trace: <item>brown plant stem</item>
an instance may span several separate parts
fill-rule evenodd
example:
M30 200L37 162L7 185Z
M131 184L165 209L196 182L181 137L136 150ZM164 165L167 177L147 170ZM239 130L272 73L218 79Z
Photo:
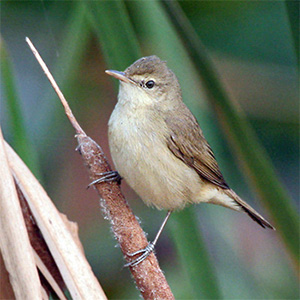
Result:
M94 186L100 196L100 202L103 209L104 217L109 219L114 234L128 263L132 259L128 254L146 247L148 243L145 234L142 229L120 190L120 185L116 182L103 182ZM94 181L95 179L99 178L99 174L112 170L100 146L87 136L76 120L64 97L44 62L30 40L26 37L26 41L31 49L65 108L66 114L75 130L78 143L78 149L89 171L90 179ZM144 299L175 299L160 268L157 259L153 253L142 262L134 267L129 268L135 280L136 284Z

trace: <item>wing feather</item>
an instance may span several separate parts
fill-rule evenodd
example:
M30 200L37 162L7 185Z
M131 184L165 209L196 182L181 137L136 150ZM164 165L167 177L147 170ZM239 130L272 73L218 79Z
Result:
M173 154L191 167L194 168L199 175L214 184L224 189L228 189L229 187L225 181L215 158L212 150L205 138L195 118L184 104L184 116L182 117L175 116L167 117L165 121L170 132L170 134L167 138L167 143L168 147Z

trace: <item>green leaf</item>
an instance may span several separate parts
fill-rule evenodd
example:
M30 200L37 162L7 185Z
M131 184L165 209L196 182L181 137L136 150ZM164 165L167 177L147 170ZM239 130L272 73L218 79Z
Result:
M188 278L189 278L195 299L221 299L222 297L217 282L218 282L215 270L212 264L211 259L204 241L198 229L194 209L190 207L183 210L182 212L173 214L170 220L170 228L173 238L175 241L177 250Z
M122 71L141 56L141 53L139 44L131 23L125 6L122 1L85 1L84 3L86 7L86 12L91 23L93 30L97 37L105 58L110 68Z
M299 61L300 63L299 54L300 56L299 47L299 30L300 26L299 17L300 4L299 1L295 1L287 0L285 2L290 28L294 46L295 52L297 59L298 67L299 69Z
M87 43L89 40L89 26L88 26L85 14L85 8L80 1L75 1L69 9L68 18L64 29L62 41L58 50L58 54L52 68L50 70L63 93L67 98L68 89L73 90L72 86L74 85L74 78L79 69L81 60L85 52ZM43 128L45 132L51 132L54 134L54 128L59 128L58 123L65 117L61 113L61 105L50 84L49 84L42 100L41 99L42 105L46 103L48 116L45 120L43 113L37 116L36 124L43 124ZM51 103L50 108L46 102L50 102ZM54 7L55 10L59 9L59 5L58 8ZM71 102L71 98L66 100Z
M2 87L3 85L4 96L6 100L8 110L10 132L12 136L12 145L16 151L33 172L38 176L39 171L36 153L33 148L31 143L28 137L25 120L22 112L21 103L16 85L14 74L13 66L8 52L5 45L4 41L0 37L0 49L1 69ZM24 41L25 44L25 38Z

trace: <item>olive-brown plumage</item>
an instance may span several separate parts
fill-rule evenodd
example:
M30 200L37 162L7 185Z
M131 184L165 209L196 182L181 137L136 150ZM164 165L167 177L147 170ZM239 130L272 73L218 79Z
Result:
M117 104L109 120L109 141L112 158L119 173L139 195L146 204L170 211L183 208L187 204L205 202L221 205L239 211L244 211L255 221L263 227L273 228L271 224L240 198L229 187L223 177L210 146L206 140L195 118L183 102L179 83L174 73L166 66L166 62L162 61L157 56L148 56L140 59L127 68L124 72L114 71L105 71L120 80L120 87Z

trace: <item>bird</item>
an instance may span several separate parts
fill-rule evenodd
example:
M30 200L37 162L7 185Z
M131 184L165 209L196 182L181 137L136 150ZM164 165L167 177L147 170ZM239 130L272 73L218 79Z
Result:
M264 228L275 229L270 223L233 191L223 177L213 152L194 116L182 100L182 94L179 82L175 74L168 68L167 63L156 56L152 55L138 59L123 72L114 70L105 70L107 74L116 78L120 83L117 103L110 117L108 124L108 132L109 146L113 162L118 173L140 197L146 205L155 207L160 210L167 210L167 215L155 238L147 247L129 255L138 257L124 266L134 266L140 263L153 251L157 241L172 212L183 209L187 204L202 203L209 203L223 206L239 212L245 212L253 220Z

